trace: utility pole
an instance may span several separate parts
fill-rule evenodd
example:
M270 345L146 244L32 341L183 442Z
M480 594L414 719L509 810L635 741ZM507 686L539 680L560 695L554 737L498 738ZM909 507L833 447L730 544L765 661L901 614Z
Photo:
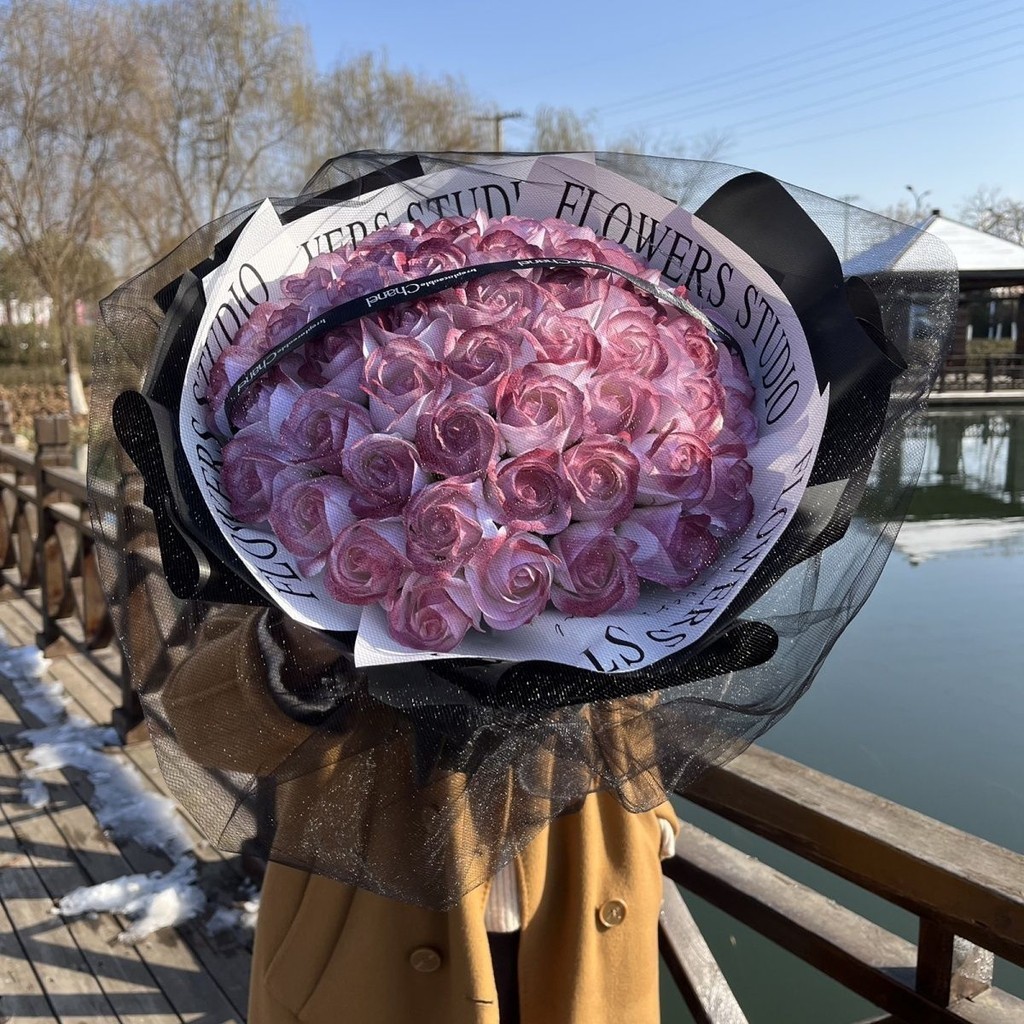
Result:
M477 120L492 121L494 125L494 130L495 152L499 153L503 152L503 134L502 125L505 120L514 119L522 119L525 115L520 111L505 111L503 112L497 112L491 115L482 115L475 118Z

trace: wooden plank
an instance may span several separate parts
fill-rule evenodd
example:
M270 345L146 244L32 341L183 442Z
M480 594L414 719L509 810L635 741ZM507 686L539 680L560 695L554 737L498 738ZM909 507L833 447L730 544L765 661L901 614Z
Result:
M180 1024L180 1019L160 990L137 949L117 942L117 937L126 923L111 915L98 915L92 920L83 918L66 921L67 927L98 985L122 1024ZM72 817L74 808L63 801L43 812L4 801L0 807L11 832L37 876L52 906L63 895L80 886L93 884L96 880L85 872L75 855L67 846L66 838L61 830L62 818ZM0 752L0 768L16 774L18 767L8 752ZM93 831L98 832L92 820Z
M742 1010L676 886L669 878L663 878L663 900L659 934L659 945L662 956L697 1024L747 1024L747 1019Z
M56 1018L38 977L30 962L4 907L0 903L0 1021L18 1024L31 1018L32 1024L56 1024ZM0 837L5 836L5 829L0 826Z
M171 942L157 935L148 939L137 947L177 1010L195 1012L195 1000L201 998L204 1009L222 1014L218 1021L243 1020L248 998L249 951L241 943L221 940L213 941L197 926L187 924L176 930L181 939ZM67 808L62 820L66 838L90 877L99 882L134 873L166 872L172 865L169 859L130 840L122 840L118 847L102 834L88 806L92 791L91 783L83 773L67 767L62 772L70 790L61 802ZM220 854L204 843L204 849L195 851L197 859L208 858L208 862L200 867L202 882L209 888L230 890L237 887L240 875L233 865L228 866ZM0 710L6 701L16 700L10 684L0 678ZM13 752L20 768L26 766L23 752ZM50 671L61 666L55 662Z
M1024 857L766 750L753 747L726 766L714 769L683 796L916 914L941 920L955 933L1019 965L1024 965Z
M704 832L684 823L677 845L677 855L662 864L666 875L889 1013L917 1024L954 1024L965 1019L947 1008L935 1005L914 989L916 947Z
M0 900L26 954L47 993L54 1014L60 1021L73 1021L77 1024L119 1024L117 1017L66 924L50 913L53 902L42 883L31 858L21 849L4 807L0 807L0 837L3 841L3 850L0 854ZM42 867L48 867L53 862L41 858Z

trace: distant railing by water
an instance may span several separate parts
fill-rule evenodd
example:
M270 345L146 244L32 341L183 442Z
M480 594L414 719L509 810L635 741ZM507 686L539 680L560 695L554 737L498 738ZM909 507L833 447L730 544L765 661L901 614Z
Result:
M1024 389L1024 355L1010 355L983 357L961 355L947 357L940 372L936 387L937 391L973 391L992 392Z
M1024 1002L993 986L994 955L1024 968L1024 857L767 751L754 747L725 766L713 768L682 797L918 917L917 944L898 936L690 824L685 824L674 857L665 862L665 902L661 930L662 956L698 1024L742 1024L746 1019L674 883L705 899L885 1011L884 1021L914 1024L1020 1024L1024 1019ZM141 715L134 687L117 649L111 620L100 586L94 535L87 508L85 474L70 467L67 421L60 417L37 417L35 452L15 447L8 412L0 402L0 597L25 597L40 617L39 644L51 658L80 650L121 684L122 702L111 715L122 736L141 739ZM99 495L104 514L119 516L117 494Z

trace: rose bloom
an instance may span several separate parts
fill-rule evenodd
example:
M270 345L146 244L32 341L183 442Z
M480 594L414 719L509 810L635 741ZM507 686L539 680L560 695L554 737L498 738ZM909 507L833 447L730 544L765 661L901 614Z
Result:
M537 449L560 450L578 440L582 432L583 408L583 394L571 383L556 375L547 373L536 364L531 364L521 371L515 371L500 381L496 392L495 405L500 429L512 455L520 455Z
M384 346L377 348L366 357L363 373L363 385L369 397L370 417L377 430L386 430L394 420L441 384L447 372L445 366L437 361L426 346L410 338L396 338Z
M601 320L596 329L602 342L600 361L601 371L623 370L652 381L661 376L669 366L669 358L657 325L647 311L625 309Z
M466 254L457 246L442 238L430 237L425 233L422 239L409 256L405 268L408 277L413 278L435 274L463 267L467 262Z
M515 259L540 257L542 253L541 248L528 242L513 231L499 229L486 232L481 240L477 251L486 258L472 262L495 262Z
M483 494L479 482L472 484L464 480L448 480L427 485L414 496L405 507L402 517L407 541L407 555L414 568L421 573L442 573L450 575L467 562L483 538L482 518Z
M704 498L711 483L712 450L704 440L694 434L681 431L666 430L659 434L648 434L632 445L631 449L638 458L640 466L638 489L638 504L664 504L680 500L685 508L693 508Z
M290 484L309 478L309 472L289 463L287 454L272 444L258 426L241 432L223 446L220 485L228 496L231 513L241 522L254 523L266 521L276 491Z
M530 622L544 610L549 599L557 559L541 539L531 534L510 532L501 529L496 536L482 541L465 568L465 577L471 589L474 601L487 624L497 630L511 630Z
M588 436L563 454L563 464L565 476L572 490L570 501L573 519L579 521L595 521L611 527L627 516L634 508L639 474L639 462L626 445L617 438L605 435Z
M458 646L470 628L479 622L480 611L475 607L472 593L467 581L441 575L421 575L413 573L406 578L398 594L386 606L389 634L397 641L413 649L446 653Z
M564 529L569 523L571 515L571 487L562 474L561 460L557 452L542 450L499 462L487 477L487 494L494 508L494 518L512 530L551 534Z
M650 431L662 417L663 400L652 385L638 376L622 371L595 374L584 386L584 418L588 430L600 434L623 437L632 442Z
M479 476L488 472L504 447L497 425L488 413L465 400L453 400L440 402L436 408L417 417L415 432L415 443L421 465L428 471L445 476Z
M465 287L465 303L453 305L451 309L452 320L457 328L464 331L474 327L492 326L504 330L510 330L521 325L531 315L540 309L546 300L546 293L534 283L516 273L510 271L490 274L467 283Z
M335 474L342 472L343 453L346 447L369 435L372 431L369 415L365 409L324 388L305 392L297 399L280 426L280 445L289 453L291 460Z
M520 369L532 361L533 353L528 337L518 328L505 329L491 326L479 326L460 332L453 330L449 332L444 345L444 362L453 375L453 390L457 395L473 389L493 405L499 380L514 369Z
M717 556L719 544L710 531L710 520L706 515L687 515L680 503L636 508L616 529L617 536L635 545L632 561L640 577L676 590L686 587L711 565Z
M288 299L301 300L320 292L326 292L335 279L330 264L321 261L315 265L312 261L304 272L284 278L280 282L281 291Z
M299 569L305 576L313 576L321 571L336 535L354 519L349 509L350 490L339 477L325 475L295 483L276 491L268 517L272 530L287 550L296 555Z
M409 500L426 482L418 462L415 447L404 439L387 434L374 433L344 448L341 472L353 491L349 506L355 515L376 519L381 519L399 515Z
M668 387L667 376L658 383L663 394L659 427L695 434L710 444L720 433L724 422L723 413L724 391L715 379L696 372L676 376Z
M363 368L362 328L357 324L348 324L306 344L302 354L302 362L297 372L299 379L315 387L326 387L348 401L365 404L365 395L361 389Z
M666 350L669 356L669 372L697 372L707 375L715 374L719 359L719 349L711 340L704 325L688 314L682 312L679 317L665 322L661 325Z
M601 358L601 352L597 337L586 320L561 310L553 303L547 303L528 324L528 328L535 341L537 362L554 364L559 366L578 365L578 373L584 369L595 369Z
M746 448L740 443L715 447L712 463L712 481L708 492L695 511L706 514L710 520L712 533L719 537L738 533L748 525L753 515L754 505L750 489L753 473L752 468L746 457Z
M580 269L563 268L542 271L541 283L553 300L564 310L580 310L584 307L592 308L596 312L605 301L612 287L610 279L606 276L593 276Z
M551 549L559 559L550 601L561 611L573 615L592 617L610 611L629 610L637 603L639 592L638 576L631 560L636 545L627 538L620 538L608 528L596 523L576 523L551 540Z
M399 521L393 519L380 521L360 520L344 528L335 538L327 555L324 580L325 589L335 599L345 604L366 605L384 601L396 594L405 575L411 571L411 564L403 553L405 545L404 529Z

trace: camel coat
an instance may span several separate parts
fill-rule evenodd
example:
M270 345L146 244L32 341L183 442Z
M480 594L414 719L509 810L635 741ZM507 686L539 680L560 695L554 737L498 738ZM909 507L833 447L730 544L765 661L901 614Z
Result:
M489 882L473 890L454 908L443 913L405 904L272 860L265 877L253 953L249 1023L258 1024L499 1024L497 996L484 918ZM514 862L522 925L518 959L521 1024L658 1024L658 919L662 896L660 818L679 826L668 803L646 813L629 814L612 794L593 793L576 812L554 819ZM274 743L293 743L307 727L286 715L266 693L253 610L230 610L207 623L194 653L171 674L164 691L164 707L179 744L201 765L256 773L273 762Z

